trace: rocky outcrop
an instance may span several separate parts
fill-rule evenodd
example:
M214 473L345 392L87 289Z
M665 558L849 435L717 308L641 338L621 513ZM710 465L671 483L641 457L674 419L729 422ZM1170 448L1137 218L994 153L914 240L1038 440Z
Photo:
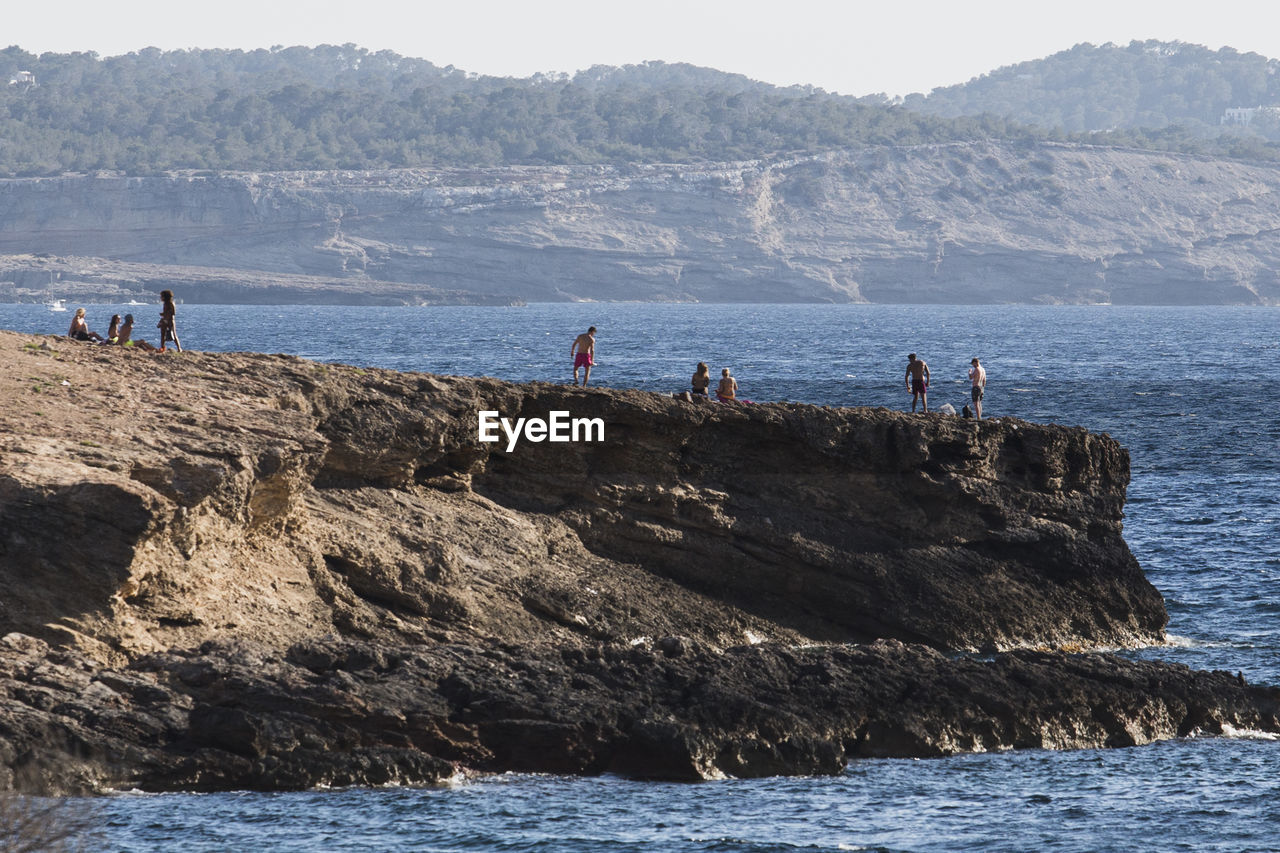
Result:
M1014 652L985 663L931 651L1134 646L1161 640L1166 612L1120 536L1128 457L1112 439L1065 427L787 404L744 406L693 403L653 394L398 373L254 354L152 354L0 332L0 588L0 751L9 784L44 790L82 786L273 787L435 780L460 768L630 773L666 777L829 771L850 755L919 755L1032 745L1119 744L1226 726L1275 729L1273 694L1174 666ZM509 418L599 418L602 440L481 442L479 412Z
M539 650L501 645L376 646L353 640L321 639L298 644L283 655L241 642L209 643L198 649L146 656L123 668L103 668L66 649L50 649L34 639L12 635L0 640L0 688L8 698L0 708L0 786L47 792L118 788L154 790L292 789L319 786L436 783L462 772L511 771L589 774L613 772L639 778L678 779L839 773L848 761L866 757L935 757L973 751L1121 747L1167 738L1280 729L1280 689L1251 687L1230 674L1195 672L1181 666L1044 652L1010 652L985 663L887 640L870 645L787 648L774 644L711 650L674 636L651 647L594 646Z
M761 161L681 166L597 166L175 176L147 178L87 176L0 181L0 254L83 255L54 286L57 297L78 298L128 274L112 266L122 261L174 267L145 277L191 301L270 301L259 288L234 284L236 269L255 277L263 288L293 288L292 298L423 301L446 299L780 301L994 303L1280 304L1275 222L1280 216L1280 167L1234 160L1053 143L977 142L820 153ZM351 284L307 288L278 279L282 274ZM11 298L24 298L25 286L14 282Z
M954 649L993 650L1021 646L1132 646L1160 640L1166 617L1160 596L1143 576L1120 534L1129 458L1115 441L1077 428L789 404L742 406L692 403L653 393L409 374L318 364L283 356L188 353L154 357L102 347L5 336L11 362L0 473L5 630L95 638L105 659L217 638L226 626L277 636L276 647L336 629L385 640L426 637L461 627L512 643L538 640L550 623L559 637L615 642L678 633L723 646L757 636L833 643L891 638ZM479 441L481 411L509 419L550 419L553 412L600 424L599 432L567 442ZM23 583L34 566L50 583Z

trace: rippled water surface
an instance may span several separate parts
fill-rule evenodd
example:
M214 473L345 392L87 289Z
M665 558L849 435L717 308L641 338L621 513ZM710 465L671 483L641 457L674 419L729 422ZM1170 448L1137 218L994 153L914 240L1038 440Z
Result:
M1280 309L1208 308L572 304L501 308L434 307L402 308L179 306L179 332L189 349L279 352L368 366L526 380L569 381L569 343L590 324L600 328L594 383L666 391L683 390L697 360L732 369L747 399L910 408L902 380L908 351L919 352L933 372L930 404L964 405L968 359L977 354L990 372L985 414L1077 425L1111 433L1131 451L1132 470L1125 538L1170 608L1172 645L1135 654L1242 673L1253 682L1280 682ZM858 761L841 777L718 782L687 786L522 776L473 780L445 789L257 794L122 796L100 801L103 849L122 850L636 850L1280 850L1280 742L1243 737L1180 741L1127 750L968 756L938 761ZM39 306L0 305L0 328L63 334L71 316ZM153 329L158 306L88 306L90 326L101 331L112 312L137 314L139 329Z

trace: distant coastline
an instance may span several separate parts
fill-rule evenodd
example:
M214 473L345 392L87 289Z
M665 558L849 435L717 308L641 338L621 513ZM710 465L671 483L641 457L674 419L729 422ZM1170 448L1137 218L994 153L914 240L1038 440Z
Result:
M129 178L87 176L7 181L0 199L0 301L58 298L126 301L170 286L189 303L418 304L517 304L521 302L610 301L742 303L1280 305L1280 245L1269 236L1280 215L1280 166L1084 145L984 142L872 148L735 163L621 169L603 166L255 174Z

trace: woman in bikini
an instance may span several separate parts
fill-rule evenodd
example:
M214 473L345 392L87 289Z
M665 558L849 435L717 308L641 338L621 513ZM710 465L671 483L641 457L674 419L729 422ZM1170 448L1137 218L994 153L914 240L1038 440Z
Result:
M172 341L176 350L181 353L182 349L176 333L176 308L172 291L166 289L160 292L162 303L162 311L160 321L158 325L161 335L160 352L166 351L166 342Z
M708 390L711 379L710 378L709 369L706 363L699 362L696 371L692 376L691 385L693 395L705 398L709 397Z
M736 381L730 374L730 369L727 367L722 369L722 377L719 381L717 391L717 399L721 402L736 402L736 393L738 389L738 385Z

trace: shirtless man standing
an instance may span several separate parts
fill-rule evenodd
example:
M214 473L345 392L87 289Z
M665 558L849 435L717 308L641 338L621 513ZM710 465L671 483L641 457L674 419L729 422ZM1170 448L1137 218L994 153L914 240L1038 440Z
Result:
M985 390L986 378L986 370L981 366L978 358L974 357L971 361L971 367L968 373L971 384L971 396L974 408L976 419L981 420L982 416L982 403Z
M581 384L585 387L590 376L591 368L594 363L594 352L596 327L591 326L586 333L578 335L571 346L571 354L574 358L573 376L575 386L579 385L578 372L580 368L586 368Z
M930 378L930 372L926 363L917 357L914 352L908 355L908 364L905 376L908 391L912 394L912 413L916 411L917 400L923 403L923 412L928 413L927 400L927 389Z

